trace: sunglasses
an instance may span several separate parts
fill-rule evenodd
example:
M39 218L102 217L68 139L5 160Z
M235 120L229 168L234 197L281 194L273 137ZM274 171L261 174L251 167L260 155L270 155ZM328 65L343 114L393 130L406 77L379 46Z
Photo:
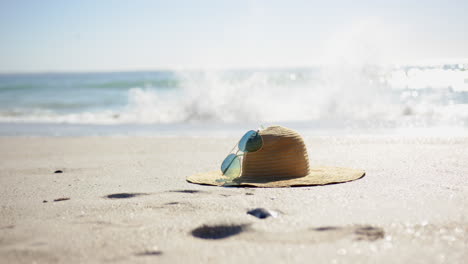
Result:
M238 177L241 173L241 157L243 157L243 153L251 152L255 152L261 149L263 145L263 140L260 134L259 135L259 130L255 131L251 130L244 134L244 135L240 140L236 146L234 146L230 153L224 160L221 165L221 170L223 175L231 179ZM237 146L238 150L234 153L232 153ZM244 152L240 154L239 152Z

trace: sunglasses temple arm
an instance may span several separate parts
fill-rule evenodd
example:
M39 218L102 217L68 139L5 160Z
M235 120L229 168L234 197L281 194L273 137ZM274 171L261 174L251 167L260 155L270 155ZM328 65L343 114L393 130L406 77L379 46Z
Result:
M232 153L237 146L238 146L239 142L238 141L230 151L229 153ZM237 152L236 151L236 153L237 153Z

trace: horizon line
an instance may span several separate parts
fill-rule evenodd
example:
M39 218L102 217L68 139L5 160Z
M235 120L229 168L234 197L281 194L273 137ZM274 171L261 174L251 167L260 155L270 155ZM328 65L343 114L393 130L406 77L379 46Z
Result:
M166 72L189 71L232 71L255 70L275 70L298 69L308 69L320 67L324 67L336 65L340 65L340 63L319 63L321 64L309 65L298 65L294 66L290 65L278 66L243 66L221 67L165 67L116 69L86 69L64 70L12 70L4 71L0 70L0 75L31 74L74 74L97 73L112 73L135 72ZM365 65L369 66L398 67L436 66L451 65L458 65L463 64L465 69L468 69L468 58L461 58L455 59L452 58L448 59L423 60L401 63L378 63L372 64L346 63L349 65L354 66Z

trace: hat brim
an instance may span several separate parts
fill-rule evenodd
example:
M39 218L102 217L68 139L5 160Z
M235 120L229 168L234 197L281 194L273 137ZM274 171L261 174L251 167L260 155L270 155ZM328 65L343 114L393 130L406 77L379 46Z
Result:
M278 176L256 177L247 177L241 176L231 181L219 171L214 171L196 174L188 177L187 181L191 183L206 185L223 186L234 186L273 187L309 186L342 183L359 179L365 176L365 171L360 169L345 168L337 167L316 167L310 168L310 172L308 175L300 177L283 177Z

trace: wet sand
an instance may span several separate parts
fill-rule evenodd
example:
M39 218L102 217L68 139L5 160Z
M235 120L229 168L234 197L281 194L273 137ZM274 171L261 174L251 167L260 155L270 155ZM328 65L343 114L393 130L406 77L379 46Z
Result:
M83 137L63 138L41 137L32 138L0 137L0 263L133 263L306 263L467 263L468 257L468 138L318 137L305 138L312 165L344 166L366 169L366 176L354 182L314 187L280 188L227 188L196 185L185 182L185 178L191 174L216 169L237 139L231 138L207 138ZM247 212L260 208L274 213L262 218Z

